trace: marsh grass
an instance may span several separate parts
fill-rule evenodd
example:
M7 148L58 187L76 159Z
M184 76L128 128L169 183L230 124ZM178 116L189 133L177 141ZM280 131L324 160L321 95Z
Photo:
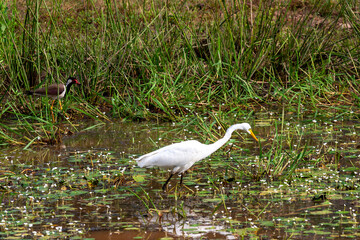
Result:
M6 2L0 5L0 32L1 36L0 55L0 86L2 107L9 103L13 108L1 107L1 116L22 114L49 121L50 100L42 99L40 109L34 102L39 100L23 96L23 91L55 82L63 82L70 74L78 77L82 84L82 88L72 89L73 98L67 99L66 109L74 117L99 118L106 119L104 112L110 117L120 117L126 120L151 120L180 121L193 113L210 117L217 113L224 118L248 114L259 109L265 110L279 106L286 106L291 111L317 111L348 112L344 105L358 105L359 93L356 88L359 77L358 69L359 20L357 14L359 7L357 1L260 1L256 4L251 1L239 0L235 1L179 2L152 1L148 2L131 1L126 2L107 1L103 2L92 0L83 3L60 1L31 1ZM2 140L7 141L8 129L3 129Z

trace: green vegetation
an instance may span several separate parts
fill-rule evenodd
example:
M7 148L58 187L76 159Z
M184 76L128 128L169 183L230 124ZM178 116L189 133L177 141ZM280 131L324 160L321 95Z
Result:
M119 3L115 1L91 1L81 2L28 0L0 4L0 63L1 119L12 119L21 127L11 128L2 122L0 128L0 137L3 143L22 144L51 142L59 142L62 130L58 123L66 119L59 113L57 123L52 122L48 99L32 98L23 94L25 90L56 82L64 82L69 75L75 75L82 83L82 87L73 89L67 99L64 109L77 119L83 117L103 120L110 116L133 120L141 119L179 120L195 114L206 115L216 112L227 118L236 114L247 114L251 111L269 109L279 105L286 106L287 110L296 112L329 110L345 112L352 106L358 106L360 95L357 89L360 35L357 12L359 8L357 1L259 1L256 5L249 1L212 1L200 2L126 1ZM40 124L37 128L33 126L34 122Z
M358 78L360 32L357 1L338 0L334 1L260 1L255 4L250 1L197 1L168 2L160 1L99 1L91 0L84 2L30 0L4 3L0 7L0 31L1 36L0 57L1 93L8 93L1 98L2 109L1 116L17 114L48 119L47 104L38 106L36 101L23 95L24 90L54 82L65 81L67 76L75 74L83 84L82 89L73 89L68 105L73 115L93 117L104 111L115 117L130 119L154 119L173 120L187 115L189 109L204 114L215 111L234 112L243 112L255 109L268 109L273 106L286 105L292 111L297 111L300 105L312 110L326 109L349 111L341 105L357 106L360 95L356 87ZM94 108L103 110L94 113Z
M358 237L359 209L359 150L356 146L359 126L353 121L349 123L342 120L358 120L360 94L358 90L360 45L359 0L296 0L284 1L258 0L162 1L110 0L64 1L21 0L0 2L0 144L2 152L0 160L0 238L22 239L39 238L84 238L90 230L109 230L118 234L134 232L134 240L159 231L159 224L166 233L175 232L169 225L180 228L183 236L217 232L233 238L277 238ZM169 192L163 193L160 188L168 176L167 172L137 168L132 160L134 156L177 141L192 138L209 143L219 139L229 125L246 121L251 122L261 144L243 143L242 134L234 133L230 143L209 158L196 164L185 176L183 188L170 181ZM68 76L76 76L82 85L73 87L68 95L62 100L63 110L55 103L55 122L51 115L51 99L24 95L25 91L54 83L64 82ZM41 144L53 144L70 141L61 137L84 129L95 133L91 136L78 134L71 138L72 143L55 146L68 149L37 148ZM6 150L5 145L20 145L15 149ZM98 143L107 138L107 145ZM161 122L173 122L164 127Z

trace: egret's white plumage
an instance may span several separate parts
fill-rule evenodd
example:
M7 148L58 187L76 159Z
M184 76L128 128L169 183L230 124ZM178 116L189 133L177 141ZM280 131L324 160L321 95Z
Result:
M182 181L183 173L191 167L195 163L205 158L210 155L217 150L227 142L231 137L232 133L236 130L242 130L248 132L257 142L258 140L252 131L251 126L247 123L243 123L230 126L227 130L224 137L212 144L203 144L195 140L191 140L177 143L166 146L157 150L141 156L136 159L139 167L158 167L171 170L171 174L170 176L163 186L164 190L168 182L173 175L174 174L181 173L181 183Z

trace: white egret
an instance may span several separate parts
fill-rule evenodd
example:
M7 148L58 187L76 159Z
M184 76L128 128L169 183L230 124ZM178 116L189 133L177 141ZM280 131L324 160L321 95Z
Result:
M188 170L193 164L205 158L210 155L217 150L227 142L231 137L232 133L236 130L241 130L249 133L257 142L258 140L251 129L251 126L247 123L242 123L230 126L227 130L224 137L220 139L214 143L210 144L203 144L195 140L184 141L166 146L157 150L141 156L136 159L139 167L144 167L148 168L153 167L159 167L165 169L170 169L171 173L169 177L162 187L163 190L165 190L166 186L174 174L181 174L180 186L182 184L183 176L184 172Z

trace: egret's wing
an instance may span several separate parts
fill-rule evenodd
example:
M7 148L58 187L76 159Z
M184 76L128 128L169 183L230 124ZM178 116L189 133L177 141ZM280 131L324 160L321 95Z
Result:
M153 167L157 166L158 167L172 169L183 166L188 164L192 164L201 159L197 159L203 149L204 144L202 144L195 140L190 140L192 141L187 141L173 144L162 148L144 155L136 159L138 166L143 167Z

